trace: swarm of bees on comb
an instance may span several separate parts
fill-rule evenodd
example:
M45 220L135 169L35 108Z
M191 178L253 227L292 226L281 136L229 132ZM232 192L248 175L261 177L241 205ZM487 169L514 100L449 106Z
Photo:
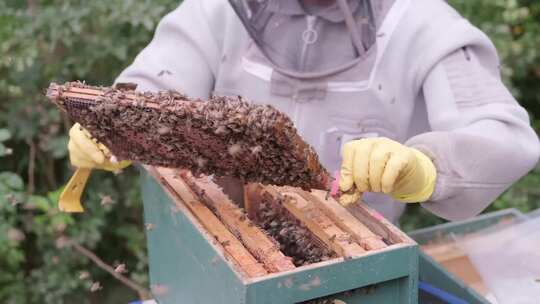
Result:
M302 266L328 260L334 257L333 252L318 243L313 235L308 228L301 224L297 219L287 216L280 205L272 203L263 199L259 208L258 216L259 220L259 225L272 237L280 244L280 250L286 255L292 258L293 263L297 266Z
M78 82L70 82L63 85L51 84L47 92L48 98L68 114L70 118L79 123L97 139L108 147L117 159L127 159L145 164L173 168L183 168L191 170L195 174L237 177L246 182L259 182L264 184L287 185L308 189L328 189L329 175L319 162L317 154L298 134L291 120L284 114L269 105L255 105L240 97L213 97L206 101L190 98L176 91L138 92L130 85L121 85L113 88L91 86Z

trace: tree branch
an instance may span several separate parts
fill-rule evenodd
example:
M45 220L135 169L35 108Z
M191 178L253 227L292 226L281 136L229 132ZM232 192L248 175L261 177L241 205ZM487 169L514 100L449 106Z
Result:
M30 14L30 15L35 16L36 12L36 4L34 0L27 0L27 4L28 10Z
M55 169L55 161L53 157L49 155L48 154L45 158L45 175L47 180L48 186L49 184L50 189L57 189L58 187L56 180Z
M107 264L93 252L77 243L70 240L70 243L76 251L88 258L93 262L100 268L111 274L113 276L123 284L129 288L137 292L142 300L150 299L150 291L136 283L119 273L115 271L113 267Z
M29 139L28 142L29 148L29 152L28 173L28 182L27 193L32 195L35 189L35 174L36 152L36 146L32 139Z

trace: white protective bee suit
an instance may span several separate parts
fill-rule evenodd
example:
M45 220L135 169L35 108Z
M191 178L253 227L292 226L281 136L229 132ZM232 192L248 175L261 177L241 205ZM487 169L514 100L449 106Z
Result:
M261 43L257 43L237 13L239 6L250 1L235 1L237 12L227 0L186 0L161 21L151 42L118 78L116 82L135 82L140 90L176 89L194 97L206 98L212 95L240 95L257 103L271 104L291 117L302 137L316 149L324 166L331 172L339 170L341 146L347 141L367 137L386 137L418 149L431 158L437 170L435 190L429 201L421 205L430 211L446 219L457 220L477 215L506 189L536 165L540 152L538 137L530 126L527 112L520 106L501 82L498 55L488 37L462 17L443 0L372 0L372 15L362 13L364 1L348 1L349 7L364 25L367 17L372 17L374 32L370 33L359 25L358 39L351 41L343 15L334 5L310 9L293 0L265 0L268 23L261 33L266 36L262 40L272 42L271 49L285 56L271 56ZM405 207L384 194L366 193L362 199L391 220L396 221Z

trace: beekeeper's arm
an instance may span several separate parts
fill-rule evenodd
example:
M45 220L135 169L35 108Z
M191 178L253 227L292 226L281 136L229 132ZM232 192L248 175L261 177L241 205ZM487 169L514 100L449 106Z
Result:
M212 91L220 52L217 40L214 36L216 25L210 22L217 22L225 18L207 17L208 14L220 14L211 10L218 6L204 7L209 1L191 0L186 0L175 10L163 18L158 25L153 39L146 48L141 51L130 66L119 75L115 82L129 82L138 84L137 90L144 91L153 91L173 89L180 91L192 97L208 98ZM70 142L68 146L72 164L77 167L106 168L111 165L98 148L97 143L92 141L79 126L75 124L70 133Z
M452 220L467 218L478 214L505 190L535 166L539 159L540 147L537 135L531 127L526 110L521 107L501 81L497 62L483 62L472 49L463 49L448 56L433 68L424 81L423 88L430 126L433 131L413 137L406 144L423 152L434 161L437 172L437 176L434 192L427 202L423 203L423 207L440 216Z
M347 192L339 198L343 204L354 203L359 197L361 192L367 191L388 193L400 202L422 202L423 207L444 218L454 220L470 217L479 213L507 188L534 167L538 160L540 152L538 137L530 126L527 112L519 105L500 80L495 60L480 60L473 50L465 48L451 54L435 65L428 74L422 86L429 121L432 131L415 136L403 145L385 138L367 139L350 142L344 147L340 184L341 190Z

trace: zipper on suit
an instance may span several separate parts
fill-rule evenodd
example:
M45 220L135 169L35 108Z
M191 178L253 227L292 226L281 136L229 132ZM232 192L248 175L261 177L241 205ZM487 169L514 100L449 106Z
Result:
M301 103L299 102L298 101L298 93L295 92L293 96L292 95L293 103L293 107L294 107L293 111L293 115L292 117L293 121L297 128L298 128L299 119Z
M306 28L302 34L302 46L299 60L300 64L299 69L304 71L307 59L307 54L309 46L317 41L318 37L318 33L315 29L317 17L312 15L306 15ZM298 126L300 116L301 104L298 99L298 92L295 92L292 97L294 104L293 116L292 118L294 123Z
M312 15L306 15L306 28L302 34L302 43L303 41L300 57L300 70L304 70L306 63L307 51L309 46L317 41L318 37L318 32L314 29L317 21L317 17Z

